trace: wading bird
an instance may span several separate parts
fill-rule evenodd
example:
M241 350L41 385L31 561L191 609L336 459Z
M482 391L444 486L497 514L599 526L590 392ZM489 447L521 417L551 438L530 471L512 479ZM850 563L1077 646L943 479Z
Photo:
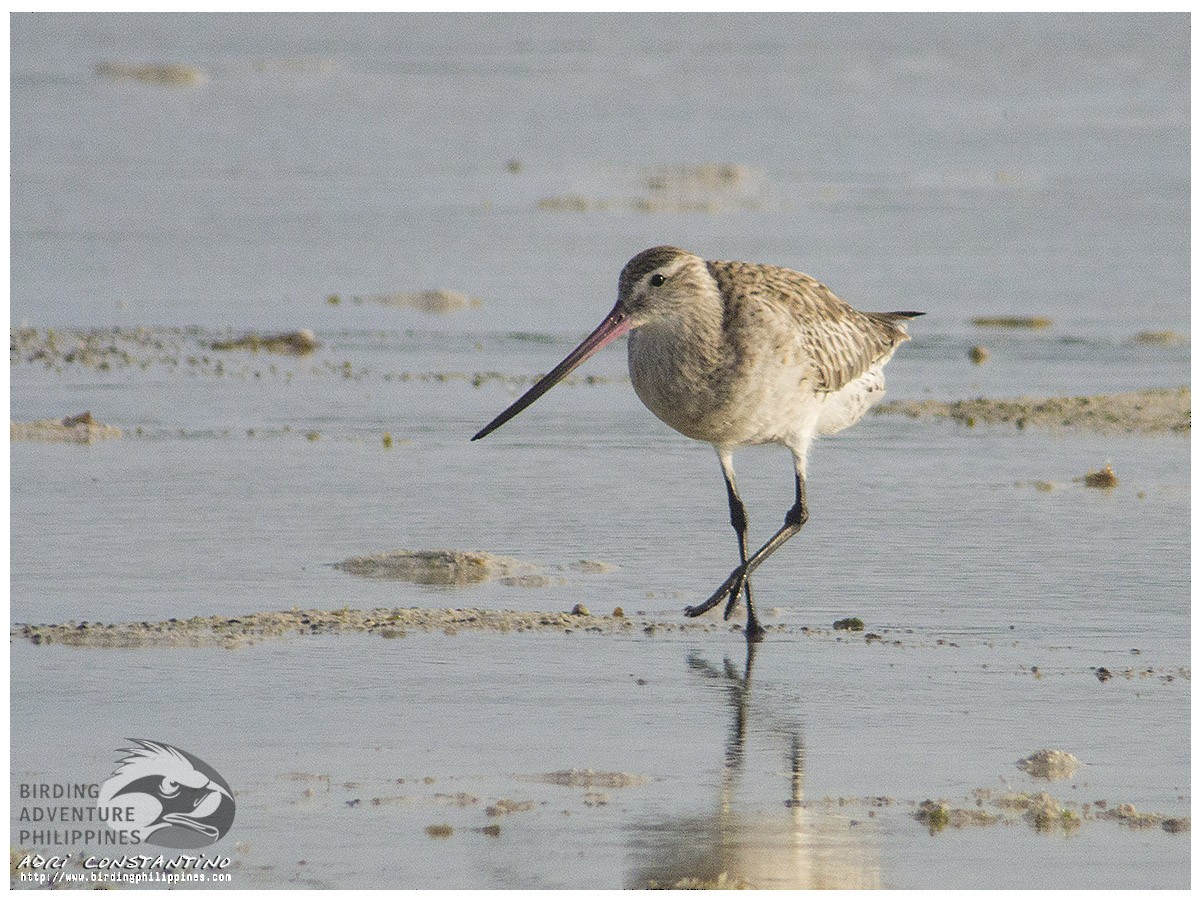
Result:
M807 520L806 475L808 449L817 435L836 433L856 423L884 394L883 367L907 336L905 322L922 312L868 313L857 311L812 277L780 267L732 261L708 261L677 247L661 246L638 253L620 273L617 304L596 329L559 364L471 439L481 439L517 415L600 349L628 332L628 366L636 394L658 418L685 436L712 444L719 458L727 491L731 523L737 534L741 563L705 603L685 609L686 616L700 616L728 597L724 618L729 619L744 587L748 617L745 633L748 641L761 641L764 632L754 608L749 575L769 556L800 530ZM731 452L742 445L783 444L794 454L795 500L780 529L754 555L748 555L746 510L736 487Z

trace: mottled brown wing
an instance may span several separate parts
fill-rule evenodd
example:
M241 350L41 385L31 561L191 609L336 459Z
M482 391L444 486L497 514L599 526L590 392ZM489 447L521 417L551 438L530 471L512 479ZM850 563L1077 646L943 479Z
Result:
M825 392L837 391L863 374L907 337L906 331L883 316L856 310L815 279L801 273L777 267L736 262L710 262L709 267L727 301L726 314L732 315L735 304L758 301L786 310L796 321L804 348L809 359L816 389Z

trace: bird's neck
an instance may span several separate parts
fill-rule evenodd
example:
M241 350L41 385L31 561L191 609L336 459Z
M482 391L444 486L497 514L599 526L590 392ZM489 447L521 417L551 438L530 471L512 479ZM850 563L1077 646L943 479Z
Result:
M662 351L686 357L690 364L706 367L719 365L727 356L724 345L728 337L725 327L725 306L715 283L709 283L688 295L686 303L675 309L665 310L660 317L639 329Z
M726 326L724 304L715 284L690 293L677 309L662 309L655 319L638 327L629 336L629 353L631 373L640 392L649 390L665 403L667 392L677 394L670 402L714 402L715 398L707 395L720 390L727 368L735 358Z

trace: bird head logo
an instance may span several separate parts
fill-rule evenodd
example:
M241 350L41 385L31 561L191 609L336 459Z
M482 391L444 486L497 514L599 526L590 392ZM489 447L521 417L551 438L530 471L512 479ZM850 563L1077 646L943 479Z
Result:
M199 758L176 747L157 741L129 738L133 746L117 751L123 755L111 777L101 786L97 806L109 809L109 825L136 833L138 841L175 849L197 849L214 843L227 833L234 819L235 803L231 789L221 775Z

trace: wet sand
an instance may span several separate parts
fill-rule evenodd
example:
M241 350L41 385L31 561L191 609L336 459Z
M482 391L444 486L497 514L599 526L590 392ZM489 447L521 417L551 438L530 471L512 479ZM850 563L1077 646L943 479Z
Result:
M883 415L896 414L919 420L949 419L972 427L978 424L1010 424L1022 429L1028 426L1087 430L1103 432L1150 433L1166 432L1190 433L1190 387L1182 387L1086 397L1029 398L1002 400L983 398L947 402L934 400L885 402L874 409L875 413Z
M740 624L727 624L717 619L669 621L621 612L617 615L594 614L577 604L578 612L554 612L477 609L399 608L268 611L226 616L213 616L125 623L76 622L14 625L9 634L37 645L49 644L110 649L145 647L221 647L232 649L271 639L330 633L367 633L388 639L405 637L409 631L432 632L454 635L462 631L486 631L500 633L545 632L603 634L609 635L639 633L648 636L678 632L741 630ZM767 626L767 630L786 631L784 625Z
M637 21L498 17L291 17L122 17L13 17L11 421L54 420L87 409L124 436L83 446L17 440L12 446L11 612L11 640L11 776L26 783L103 782L126 735L160 737L210 762L237 794L237 820L212 851L233 858L234 888L1183 888L1190 876L1190 429L1085 425L964 427L943 416L873 418L818 444L806 531L754 576L770 635L752 658L735 621L681 617L727 575L738 555L712 450L674 434L639 403L615 345L486 444L468 438L584 336L611 306L620 264L642 246L685 239L706 256L753 259L810 271L859 309L920 307L928 313L888 368L889 400L1093 397L1189 383L1190 246L1177 218L1188 150L1188 20L1172 17L948 18L892 17L881 43L877 17L741 18L722 31L699 17L674 17L669 41ZM786 451L765 447L736 457L756 545L778 526L793 493ZM399 547L489 548L535 570L398 571L380 552ZM310 329L320 347L274 354L260 340ZM971 324L979 316L1050 320L1046 327L996 327ZM1109 462L1119 486L1088 487ZM620 564L591 575L581 556ZM331 564L359 558L364 578Z
M346 381L380 380L387 382L442 384L465 382L478 389L496 383L515 390L536 382L541 374L459 369L416 370L387 368L322 350L322 342L310 328L271 334L214 329L130 327L124 328L65 329L21 327L10 331L10 365L36 366L56 375L80 369L105 375L125 373L184 374L245 381L291 381L297 378L330 376ZM593 373L570 375L560 383L567 386L591 386L628 383L628 376ZM549 335L514 333L507 336L514 340L539 344L553 342ZM372 335L381 340L395 336L381 330ZM265 360L257 359L260 349L271 355Z
M433 627L400 645L342 631L229 656L206 648L177 654L163 667L159 649L108 653L19 642L16 696L44 698L28 709L16 750L25 777L104 764L104 753L83 756L73 736L61 761L39 741L67 715L91 723L88 710L111 676L147 664L163 674L151 683L130 682L120 723L177 700L204 677L208 704L239 737L216 740L199 722L180 727L180 742L206 751L237 791L236 845L228 847L235 887L403 884L407 886L793 888L969 884L974 876L1005 886L1037 883L1039 866L1052 865L1075 884L1096 884L1131 865L1152 866L1155 884L1176 884L1191 828L1186 795L1161 785L1147 795L1140 759L1180 750L1154 741L1155 708L1186 703L1187 684L1151 680L1101 683L1077 665L1046 678L995 678L1014 650L982 640L918 641L915 653L878 655L879 646L832 637L795 647L783 634L748 655L740 644L607 631L603 643L569 637L564 615L548 616L526 641L505 641L468 621L457 638ZM1027 721L997 735L987 699L1029 704ZM280 718L280 697L245 686L251 671L279 685L308 680ZM290 748L249 757L239 748L246 735ZM1052 729L1066 741L1060 749L1035 751L1030 739ZM901 740L923 749L922 763L897 758L890 748ZM81 651L99 683L75 679ZM362 855L372 838L399 852ZM872 690L862 697L847 681L852 673ZM311 736L298 750L289 736L298 728ZM879 731L881 742L861 742L866 726ZM1034 863L1026 875L1012 868L1014 858ZM1079 764L1069 772L1055 768L1070 756Z

